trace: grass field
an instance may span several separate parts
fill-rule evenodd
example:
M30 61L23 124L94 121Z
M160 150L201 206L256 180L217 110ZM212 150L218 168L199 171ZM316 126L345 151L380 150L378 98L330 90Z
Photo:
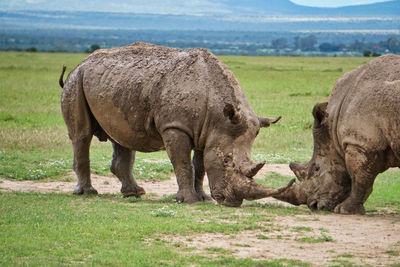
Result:
M132 265L136 266L163 265L237 266L274 266L289 265L308 266L304 263L285 259L270 261L255 261L251 259L236 259L227 251L209 250L214 256L191 254L194 249L166 241L161 236L166 235L210 232L234 234L247 229L265 229L265 220L276 215L311 214L305 207L287 208L278 205L266 208L259 205L247 204L245 209L236 210L207 203L190 206L174 204L169 197L161 201L122 199L119 194L88 197L79 197L57 194L13 193L0 192L0 266L29 265ZM22 180L58 179L72 169L72 151L60 110L61 90L57 83L63 65L67 65L69 71L88 55L84 54L27 53L0 52L0 177ZM235 73L250 103L257 114L271 117L281 115L282 119L279 123L261 131L254 144L253 157L258 160L264 159L271 163L286 163L293 160L308 161L312 153L312 108L315 104L326 100L336 80L344 73L366 62L366 58L237 57L222 56L221 58ZM385 207L392 212L400 214L400 173L395 169L378 176L373 193L366 203L367 212L373 212L379 207ZM169 179L172 169L164 152L147 154L138 153L135 173L138 179ZM100 143L93 138L91 153L92 172L109 176L109 164L112 152L110 143ZM289 179L278 175L269 175L264 183L275 186ZM144 160L149 158L165 160L161 163Z

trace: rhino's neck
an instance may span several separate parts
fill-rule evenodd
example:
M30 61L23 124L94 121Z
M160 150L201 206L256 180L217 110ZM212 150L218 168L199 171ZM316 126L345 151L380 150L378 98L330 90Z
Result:
M338 80L329 98L328 103L327 111L328 111L331 130L332 141L336 151L341 158L344 159L344 151L341 140L340 136L338 134L338 126L341 122L341 117L345 114L347 107L349 103L349 97L351 98L352 91L356 88L358 88L361 80L362 73L366 71L358 67L358 73L354 82L348 83L348 78L346 75Z

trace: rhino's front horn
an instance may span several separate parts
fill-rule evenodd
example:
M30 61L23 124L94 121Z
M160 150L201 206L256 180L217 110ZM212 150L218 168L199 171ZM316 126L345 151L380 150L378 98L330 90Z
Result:
M257 183L252 180L248 187L243 191L243 195L244 199L250 200L254 200L269 197L278 195L283 193L291 187L295 181L295 179L292 179L286 186L279 188L271 188Z
M244 175L250 178L254 177L258 172L265 164L267 162L263 161L262 162L256 163L252 163L248 165L242 167L241 170Z
M271 125L269 124L273 124L278 122L281 118L281 116L280 116L276 118L259 117L258 118L260 123L260 127L267 127Z
M307 195L303 188L302 189L302 184L294 184L294 185L280 193L273 196L273 197L277 199L291 204L296 205L306 204L307 202Z

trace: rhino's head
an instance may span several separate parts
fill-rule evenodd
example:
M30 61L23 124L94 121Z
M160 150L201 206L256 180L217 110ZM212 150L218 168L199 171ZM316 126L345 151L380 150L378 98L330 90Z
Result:
M211 196L219 203L228 206L241 206L243 199L252 200L273 196L283 192L293 184L294 179L286 186L278 189L267 187L257 183L252 179L264 165L266 161L255 163L250 159L251 147L261 127L268 127L269 125L278 121L280 117L274 119L257 117L251 109L239 111L230 104L226 104L223 112L223 116L215 126L207 139L207 143L204 152L204 162L210 185Z
M287 202L295 205L306 204L311 209L333 210L337 204L341 203L349 194L351 185L351 181L348 174L343 160L337 152L333 144L329 129L328 115L326 111L327 103L322 103L315 106L313 110L314 122L313 132L314 144L314 150L312 158L308 163L298 163L294 162L290 163L290 167L300 182L281 194L274 197Z

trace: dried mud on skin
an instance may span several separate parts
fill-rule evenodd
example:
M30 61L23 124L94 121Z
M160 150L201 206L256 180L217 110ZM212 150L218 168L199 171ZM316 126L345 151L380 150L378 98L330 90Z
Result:
M204 233L186 236L162 236L161 238L172 244L177 243L182 244L178 249L182 249L182 253L193 253L206 254L212 256L225 255L240 258L251 258L255 260L290 259L310 263L316 266L341 265L346 264L381 266L387 266L400 263L400 215L376 214L372 216L348 216L333 214L313 214L311 215L300 215L284 216L276 215L273 221L269 220L264 222L264 227L270 229L267 233L260 230L246 230L233 235L226 235L218 233ZM76 176L72 171L69 175L71 181L58 182L17 181L0 178L0 191L12 191L50 193L71 193L76 183ZM144 187L147 193L146 198L151 199L160 199L165 195L175 194L178 188L175 177L166 181L138 181L139 185ZM92 175L93 186L102 194L107 193L118 193L121 185L117 178L96 175ZM260 171L257 178L263 177L269 173L274 172L288 176L293 175L286 164L269 164ZM281 203L285 205L290 205L270 198L259 200L263 203ZM325 237L325 241L314 243L305 240L314 240ZM186 251L182 248L193 248Z

